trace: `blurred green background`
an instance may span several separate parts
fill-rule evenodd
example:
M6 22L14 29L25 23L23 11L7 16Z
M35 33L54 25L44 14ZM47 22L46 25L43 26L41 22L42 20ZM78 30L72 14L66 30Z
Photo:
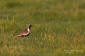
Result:
M0 0L0 56L84 56L85 54L85 0ZM32 24L33 26L31 30L31 35L23 39L21 38L17 38L13 36L15 34L20 32L24 29L28 27L28 24Z

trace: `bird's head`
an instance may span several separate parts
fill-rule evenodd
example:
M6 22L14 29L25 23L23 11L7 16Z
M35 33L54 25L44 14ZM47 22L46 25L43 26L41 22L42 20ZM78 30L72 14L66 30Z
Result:
M29 24L28 27L30 30L32 26L32 24Z

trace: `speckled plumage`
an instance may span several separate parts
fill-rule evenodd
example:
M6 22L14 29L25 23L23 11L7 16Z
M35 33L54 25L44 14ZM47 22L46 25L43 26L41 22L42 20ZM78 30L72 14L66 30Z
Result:
M25 37L29 35L30 33L30 29L32 26L33 25L29 24L28 28L24 30L24 31L19 33L14 36L18 37Z

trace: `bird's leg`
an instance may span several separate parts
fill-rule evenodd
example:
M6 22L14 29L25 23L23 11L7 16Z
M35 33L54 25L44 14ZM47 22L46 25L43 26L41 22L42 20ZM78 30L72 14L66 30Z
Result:
M24 40L24 38L21 39Z
M24 37L23 35L22 40L24 40L25 35Z

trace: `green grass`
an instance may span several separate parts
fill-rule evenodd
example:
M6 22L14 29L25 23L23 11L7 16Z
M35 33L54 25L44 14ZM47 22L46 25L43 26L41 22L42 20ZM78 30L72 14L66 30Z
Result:
M10 0L4 1L6 0L0 0L0 56L84 56L85 54L85 5L84 7L85 1L83 0L50 0L18 0L12 1L14 0ZM33 25L32 27L30 36L27 37L23 39L21 38L17 38L13 36L15 34L20 32L24 29L28 27L28 24L32 24Z

